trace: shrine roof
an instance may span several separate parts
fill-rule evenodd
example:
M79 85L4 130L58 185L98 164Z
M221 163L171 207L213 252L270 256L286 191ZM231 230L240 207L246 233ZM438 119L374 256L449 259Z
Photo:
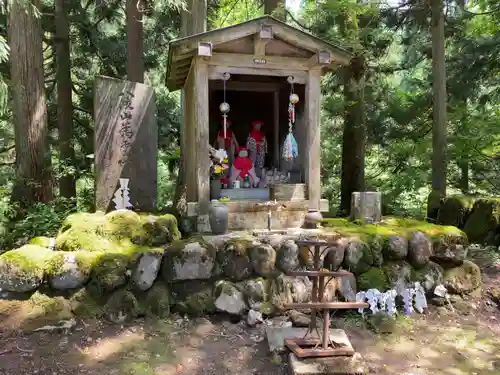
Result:
M166 80L167 87L172 91L182 88L189 73L192 60L198 50L199 43L210 43L214 52L249 53L242 50L244 41L261 32L262 25L270 25L272 29L272 40L274 44L272 50L284 49L287 53L278 56L287 57L310 57L322 51L326 51L330 53L333 62L337 65L347 65L353 56L351 52L337 44L333 44L297 28L280 21L269 15L265 15L242 23L197 34L171 41L169 45ZM279 55L275 52L275 56Z

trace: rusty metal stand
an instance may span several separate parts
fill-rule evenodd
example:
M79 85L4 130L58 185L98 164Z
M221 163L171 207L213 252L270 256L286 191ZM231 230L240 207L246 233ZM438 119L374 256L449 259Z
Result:
M305 276L312 278L312 291L311 302L305 303L284 304L284 309L311 310L311 322L306 334L303 338L285 339L285 344L298 358L317 357L348 356L352 356L355 352L351 346L344 343L337 343L330 339L330 311L341 309L368 308L369 304L361 302L324 302L324 294L327 286L334 278L352 275L350 272L333 272L320 269L321 256L323 255L321 248L325 249L334 244L323 241L300 240L296 242L298 246L307 246L313 257L313 269L306 271L296 271L288 272L287 275L292 277ZM323 312L323 328L321 334L317 326L317 314ZM317 332L317 337L312 337L313 332ZM309 249L312 245L313 250Z

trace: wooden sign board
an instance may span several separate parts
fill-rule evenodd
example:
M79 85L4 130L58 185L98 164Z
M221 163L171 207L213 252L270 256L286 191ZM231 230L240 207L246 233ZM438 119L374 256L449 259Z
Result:
M129 178L130 200L134 211L150 212L156 210L157 192L157 168L158 134L155 97L153 88L143 84L108 77L98 76L95 85L94 110L95 132L94 138L96 205L96 210L109 211L114 209L113 196L118 187L120 178Z

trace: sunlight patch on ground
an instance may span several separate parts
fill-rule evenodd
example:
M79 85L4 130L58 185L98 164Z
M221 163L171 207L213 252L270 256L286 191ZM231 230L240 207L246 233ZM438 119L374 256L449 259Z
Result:
M83 356L86 364L91 364L97 362L103 361L119 353L127 351L137 343L144 340L144 334L127 330L118 334L117 336L100 339L93 345L85 347L79 351Z

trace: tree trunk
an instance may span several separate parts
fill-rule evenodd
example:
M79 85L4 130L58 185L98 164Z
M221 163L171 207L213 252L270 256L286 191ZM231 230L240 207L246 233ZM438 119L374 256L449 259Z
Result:
M365 60L361 55L353 59L348 67L344 68L344 97L345 107L342 152L341 193L340 212L344 215L349 214L351 203L352 193L356 191L361 192L365 191L365 175L364 171L365 163L365 140L366 136L365 115L364 90L365 80Z
M458 162L458 164L461 173L459 183L459 187L463 194L469 194L469 163L467 160L463 160Z
M443 0L431 0L431 12L432 56L433 92L433 120L432 143L433 150L432 155L432 187L433 191L439 191L442 197L446 195L446 180L447 166L446 153L447 103L445 60L444 18Z
M264 14L266 14L271 15L280 20L285 22L286 20L286 13L285 0L265 0L264 3Z
M68 170L75 165L75 155L72 143L73 127L72 83L71 76L70 44L68 16L68 10L64 0L55 0L55 26L56 34L54 39L55 43L56 63L57 97L57 118L60 161L62 165L62 175L59 180L60 195L67 198L76 197L76 192L75 173Z
M39 0L35 0L25 6L22 2L16 1L12 2L8 18L8 39L10 50L10 63L13 106L13 115L16 149L16 181L12 194L12 199L23 204L29 204L33 202L50 202L53 198L53 182L51 166L50 151L48 143L48 121L45 92L42 41L42 32L40 19L35 16L34 6L39 6Z
M181 36L183 37L204 32L207 28L207 0L187 0L187 9L181 13ZM185 214L187 208L186 189L184 178L184 159L185 145L183 144L184 134L184 104L183 102L184 94L181 90L181 115L182 117L180 125L180 156L179 167L173 203L174 209L181 215Z
M143 83L144 81L144 60L143 27L143 13L145 2L140 0L126 0L126 10L127 46L128 53L127 58L127 78L129 81Z

